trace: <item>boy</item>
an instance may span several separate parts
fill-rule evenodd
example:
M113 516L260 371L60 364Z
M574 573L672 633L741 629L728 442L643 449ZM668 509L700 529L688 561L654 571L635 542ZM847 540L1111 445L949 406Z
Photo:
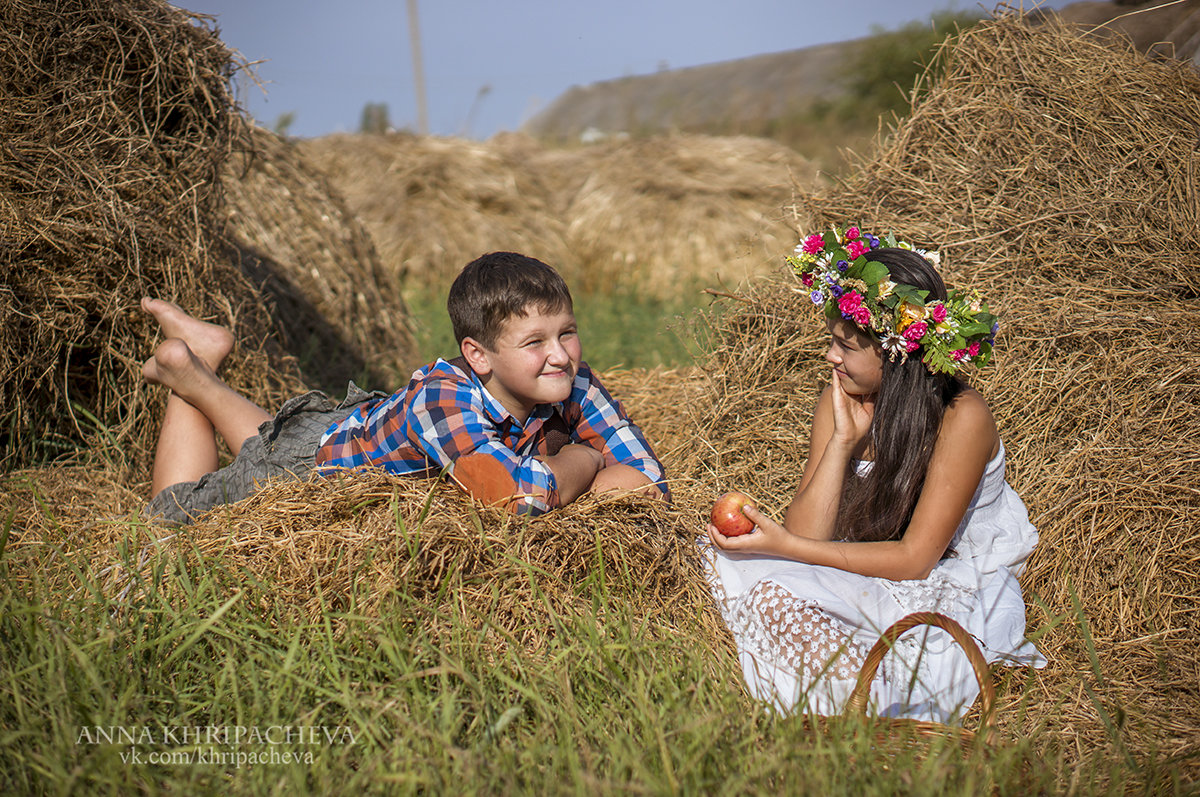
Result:
M446 469L459 486L485 503L499 504L516 513L539 514L569 502L588 491L635 489L669 498L662 467L642 434L583 362L570 293L557 271L540 261L514 253L498 251L469 263L452 284L447 304L461 356L416 370L407 388L393 394L365 393L352 384L345 400L336 406L317 391L288 400L274 419L217 377L215 372L234 344L229 330L195 319L168 302L144 298L142 307L159 321L166 338L143 368L145 380L170 388L153 471L150 513L183 524L213 506L242 499L269 477L304 478L310 470L376 466L398 474L434 475ZM233 463L218 471L215 432L223 437L235 455Z

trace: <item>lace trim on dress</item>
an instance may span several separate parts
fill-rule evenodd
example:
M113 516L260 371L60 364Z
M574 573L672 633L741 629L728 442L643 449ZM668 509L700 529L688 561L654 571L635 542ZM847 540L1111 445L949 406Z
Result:
M813 699L822 694L849 694L868 652L883 629L858 629L829 613L816 600L800 598L770 577L760 580L742 594L732 597L727 594L723 583L710 568L710 584L722 614L740 650L756 660L794 673L801 694ZM960 616L970 608L973 592L955 581L935 573L923 580L897 581L870 579L880 584L904 612L931 611ZM915 632L902 636L884 658L876 676L877 687L896 694L910 694L917 684L933 684L929 657L924 649L927 635Z
M826 612L817 602L797 597L775 581L764 579L738 597L730 599L717 581L713 586L727 624L741 649L760 661L769 661L794 673L803 692L809 692L819 684L839 681L852 684L862 667L870 645L855 636L855 629ZM969 601L972 592L952 581L937 577L927 580L896 582L879 579L904 611L953 612ZM900 638L882 663L877 678L886 687L897 678L913 684L929 680L928 657L924 655L925 635L914 633Z
M764 579L734 601L724 601L724 617L740 646L755 657L781 665L796 674L803 684L810 685L823 678L854 679L861 668L868 649L853 638L851 629L824 611L813 601L799 599L777 583Z
M973 599L974 591L948 578L935 573L924 579L918 580L892 581L885 579L878 579L892 598L906 613L920 611L937 612L950 615L959 615L969 611Z

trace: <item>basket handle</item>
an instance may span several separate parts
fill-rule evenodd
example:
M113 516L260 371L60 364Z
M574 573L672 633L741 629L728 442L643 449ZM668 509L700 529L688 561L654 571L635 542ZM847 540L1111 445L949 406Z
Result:
M870 686L883 658L902 634L919 625L930 625L946 630L964 651L972 667L980 688L981 728L984 733L986 743L990 745L994 742L995 729L991 721L995 694L991 679L990 667L974 639L958 622L947 616L933 612L915 612L901 618L884 631L865 658L854 688L847 702L844 713L848 716L854 714L865 716Z

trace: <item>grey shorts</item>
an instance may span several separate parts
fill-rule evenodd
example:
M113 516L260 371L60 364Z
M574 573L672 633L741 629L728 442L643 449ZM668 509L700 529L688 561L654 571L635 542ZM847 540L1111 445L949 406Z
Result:
M247 438L234 460L228 465L193 482L183 482L169 486L153 497L146 509L146 515L168 523L187 524L212 507L238 501L252 494L267 482L274 479L305 480L312 470L321 437L331 425L346 418L361 404L388 395L380 392L367 393L351 382L345 400L335 406L326 394L316 390L288 400L272 420L263 423L255 436Z

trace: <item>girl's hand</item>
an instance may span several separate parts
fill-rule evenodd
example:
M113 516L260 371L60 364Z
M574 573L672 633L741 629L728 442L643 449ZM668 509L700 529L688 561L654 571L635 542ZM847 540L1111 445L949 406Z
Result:
M788 545L794 536L782 526L761 513L754 507L747 505L741 510L746 517L755 523L756 529L744 535L729 537L722 534L710 523L707 527L708 536L715 546L725 551L787 556Z
M864 438L869 430L874 408L874 397L853 395L844 390L839 372L835 368L833 372L832 393L835 438L847 446L854 447Z

